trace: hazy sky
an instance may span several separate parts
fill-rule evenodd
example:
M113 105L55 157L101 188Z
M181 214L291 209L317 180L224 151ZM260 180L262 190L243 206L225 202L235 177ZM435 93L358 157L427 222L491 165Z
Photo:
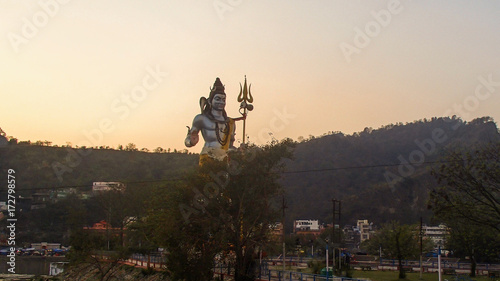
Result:
M315 136L332 131L341 131L348 134L397 122L411 122L418 119L456 115L467 121L484 116L491 116L498 122L500 118L500 1L420 1L251 0L142 0L0 0L0 89L1 95L0 126L7 134L22 140L48 140L58 144L118 146L134 142L138 147L184 149L183 141L194 116L199 113L199 97L207 95L217 76L225 84L228 97L226 110L231 117L239 117L236 98L246 75L251 86L255 109L247 119L247 132L251 141L262 144L270 140L269 132L277 139ZM241 141L242 127L238 122L237 139ZM200 152L200 144L189 151Z

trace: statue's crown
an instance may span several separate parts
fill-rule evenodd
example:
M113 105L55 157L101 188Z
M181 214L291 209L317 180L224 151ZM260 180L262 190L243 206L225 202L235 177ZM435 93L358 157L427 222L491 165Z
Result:
M225 94L225 88L221 81L220 81L219 77L217 77L214 83L212 88L211 89L211 93L216 94L214 93Z

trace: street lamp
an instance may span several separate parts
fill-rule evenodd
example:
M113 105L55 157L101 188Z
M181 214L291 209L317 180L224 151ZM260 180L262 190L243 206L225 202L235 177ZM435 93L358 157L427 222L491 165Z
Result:
M326 278L328 281L329 271L329 261L328 248L329 240L330 239L326 238L326 266Z
M379 263L382 264L382 244L379 244Z
M440 281L442 280L441 265L441 247L442 243L440 240L438 243L438 280Z

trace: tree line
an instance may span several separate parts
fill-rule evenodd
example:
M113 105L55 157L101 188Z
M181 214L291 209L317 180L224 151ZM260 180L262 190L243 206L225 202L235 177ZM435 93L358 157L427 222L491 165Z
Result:
M191 154L187 149L183 149L179 150L176 149L157 147L151 151L149 148L138 148L136 144L132 143L128 143L127 145L118 144L115 148L107 145L95 146L91 147L74 145L68 141L65 145L60 145L55 144L51 141L45 140L44 141L40 140L34 141L28 140L24 141L20 141L16 138L12 136L6 136L6 141L7 139L9 145L31 145L35 146L58 147L67 148L84 149L107 150L130 151L136 151L158 153L178 153Z

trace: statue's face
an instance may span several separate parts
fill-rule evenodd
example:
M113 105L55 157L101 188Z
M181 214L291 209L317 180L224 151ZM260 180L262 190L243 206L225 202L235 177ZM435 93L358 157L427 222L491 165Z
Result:
M212 101L212 108L215 110L220 111L224 110L226 102L226 95L222 94L215 94Z

